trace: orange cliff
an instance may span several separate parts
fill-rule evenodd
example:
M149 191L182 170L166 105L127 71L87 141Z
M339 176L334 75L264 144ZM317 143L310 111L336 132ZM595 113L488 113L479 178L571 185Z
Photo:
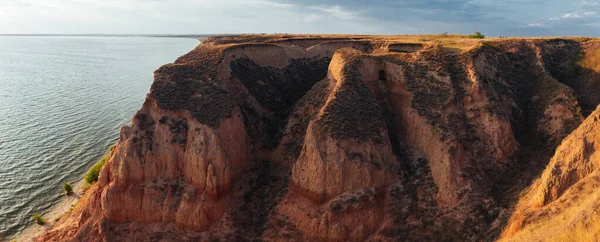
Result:
M600 42L587 39L495 39L485 41L449 36L315 36L246 35L208 38L194 50L155 72L155 80L143 106L133 118L132 126L122 128L119 143L101 173L99 181L85 195L76 208L37 240L42 241L127 241L131 240L222 241L254 240L281 241L429 241L434 240L487 241L510 237L545 217L538 210L552 205L593 172L593 162L580 157L591 152L572 139L583 129L592 129L593 113L575 133L571 134L600 101L595 94L600 90L600 82L594 62ZM519 195L540 172L543 177L532 184L531 193L536 206L520 206ZM541 170L550 160L550 166L565 166L564 175ZM568 136L560 147L571 153L550 159L556 147ZM575 206L567 202L561 206Z

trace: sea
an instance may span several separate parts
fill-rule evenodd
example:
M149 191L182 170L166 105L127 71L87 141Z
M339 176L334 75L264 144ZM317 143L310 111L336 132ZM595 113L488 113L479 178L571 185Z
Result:
M190 51L200 43L198 39L188 38L126 37L27 36L0 36L0 240L14 236L33 223L31 216L35 213L44 214L59 202L63 193L61 184L65 182L75 183L81 180L86 171L118 140L120 127L130 124L133 115L142 105L153 81L153 72L162 65L174 62L176 58Z

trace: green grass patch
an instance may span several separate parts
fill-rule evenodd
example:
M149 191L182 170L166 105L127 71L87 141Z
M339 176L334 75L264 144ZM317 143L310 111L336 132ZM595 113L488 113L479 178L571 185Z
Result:
M85 176L85 181L89 184L91 184L98 181L98 179L100 172L102 168L105 164L114 150L116 146L112 146L109 148L109 152L105 155L88 171Z
M107 157L103 157L100 161L95 164L87 173L85 177L86 182L90 184L94 183L94 182L98 181L98 177L100 172L102 168L105 164L107 159Z
M47 222L46 221L39 213L34 213L36 214L33 214L32 218L34 222L37 222L35 223L39 225L43 225Z

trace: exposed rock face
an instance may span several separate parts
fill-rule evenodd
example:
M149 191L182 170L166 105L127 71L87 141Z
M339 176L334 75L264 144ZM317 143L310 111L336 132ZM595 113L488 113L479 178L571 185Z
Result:
M548 161L556 146L580 124L588 108L600 102L594 95L600 88L596 74L574 57L590 54L600 43L571 40L501 40L481 43L471 39L467 50L455 52L435 42L412 43L388 37L266 36L211 37L191 52L155 71L155 80L143 108L134 116L132 126L122 128L119 144L100 175L100 180L86 195L78 209L39 240L126 241L130 238L207 241L215 240L328 241L437 241L442 240L475 241L497 239L510 216L508 236L532 220L511 213L518 194ZM584 124L564 141L534 191L532 210L521 214L535 214L539 209L568 194L571 188L594 173L596 164L593 132L598 114L592 114ZM583 112L578 103L585 103Z

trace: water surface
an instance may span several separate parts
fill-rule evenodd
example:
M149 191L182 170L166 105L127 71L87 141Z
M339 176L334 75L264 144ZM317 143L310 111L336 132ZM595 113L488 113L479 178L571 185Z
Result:
M141 106L153 80L153 71L164 64L173 62L176 58L193 49L199 42L195 39L127 37L0 37L0 240L19 232L31 223L31 214L46 212L60 200L61 192L60 184L64 182L76 182L103 154L118 139L120 127L129 123L132 116Z

